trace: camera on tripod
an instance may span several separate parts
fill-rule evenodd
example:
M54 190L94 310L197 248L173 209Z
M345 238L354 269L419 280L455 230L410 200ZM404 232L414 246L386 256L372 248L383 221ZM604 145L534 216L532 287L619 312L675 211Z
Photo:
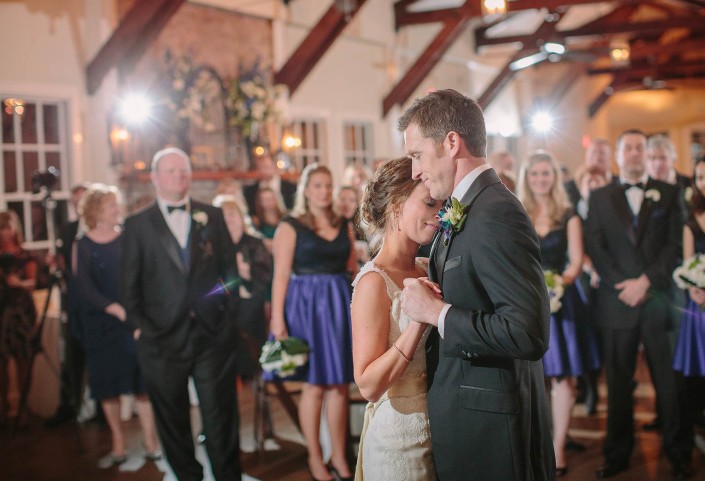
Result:
M32 193L35 194L40 193L44 188L47 192L51 192L59 179L60 171L52 166L45 171L35 171L31 177Z

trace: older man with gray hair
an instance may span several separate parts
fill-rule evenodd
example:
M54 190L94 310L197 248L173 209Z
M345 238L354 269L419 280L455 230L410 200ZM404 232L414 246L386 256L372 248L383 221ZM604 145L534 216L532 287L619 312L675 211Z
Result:
M677 155L674 145L668 137L662 134L658 134L650 137L647 141L646 155L647 159L647 171L650 177L654 179L663 181L674 185L678 185L680 190L684 197L690 197L686 193L691 184L691 180L688 176L680 174L675 168L675 163L677 159Z

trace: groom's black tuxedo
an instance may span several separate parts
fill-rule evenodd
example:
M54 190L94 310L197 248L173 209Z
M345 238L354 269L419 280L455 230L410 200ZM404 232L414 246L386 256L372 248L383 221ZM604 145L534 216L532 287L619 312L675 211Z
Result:
M180 481L202 480L203 468L195 459L190 424L190 406L187 386L189 376L193 377L198 394L210 461L217 481L240 479L237 403L235 388L235 363L233 334L225 317L227 296L220 282L234 276L224 268L235 263L222 258L226 250L227 232L221 210L192 200L190 207L191 222L188 243L182 250L156 202L127 219L125 226L122 273L123 291L128 322L135 328L142 329L138 344L139 358L148 392L153 405L159 433L167 459Z
M444 301L452 305L446 316L443 340L437 333L429 339L428 366L429 386L428 403L435 464L440 481L534 480L553 480L555 464L548 415L541 358L548 346L550 313L547 292L541 267L538 240L530 221L519 201L501 182L494 171L490 169L479 175L461 201L468 208L468 219L446 247L441 236L437 234L430 260L430 277L441 285Z
M673 298L671 277L681 255L683 224L683 211L678 186L655 180L649 179L644 187L644 197L638 216L633 216L621 184L611 184L591 192L585 236L587 251L601 279L596 300L595 319L601 330L608 389L608 424L604 452L607 462L622 463L628 460L634 444L633 399L632 386L639 343L643 343L652 371L652 379L657 392L658 412L663 426L664 448L672 462L680 463L690 459L693 434L683 422L679 407L681 392L671 366L673 355L668 333L672 326L670 311ZM646 300L639 307L630 307L618 299L620 292L614 285L627 279L637 278L645 273L651 284Z

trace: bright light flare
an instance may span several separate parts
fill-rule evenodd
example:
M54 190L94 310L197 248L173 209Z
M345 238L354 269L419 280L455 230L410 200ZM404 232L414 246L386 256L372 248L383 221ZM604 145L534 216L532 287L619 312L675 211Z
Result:
M152 108L152 103L144 94L130 94L123 99L120 104L119 111L120 115L126 123L134 125L141 124L151 116Z
M534 114L531 119L531 123L532 127L536 132L541 133L545 133L551 130L553 126L554 122L553 116L549 112L541 111Z

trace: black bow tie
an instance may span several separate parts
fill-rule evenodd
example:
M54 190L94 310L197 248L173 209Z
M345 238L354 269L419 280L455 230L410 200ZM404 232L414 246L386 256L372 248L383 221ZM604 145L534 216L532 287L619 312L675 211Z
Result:
M172 206L173 205L167 206L167 211L170 215L173 211L177 210L181 210L185 212L187 207L185 203L183 204L178 205Z
M623 183L622 185L625 191L631 188L637 188L643 190L644 188L644 184L643 182L640 182L632 184L628 183Z

